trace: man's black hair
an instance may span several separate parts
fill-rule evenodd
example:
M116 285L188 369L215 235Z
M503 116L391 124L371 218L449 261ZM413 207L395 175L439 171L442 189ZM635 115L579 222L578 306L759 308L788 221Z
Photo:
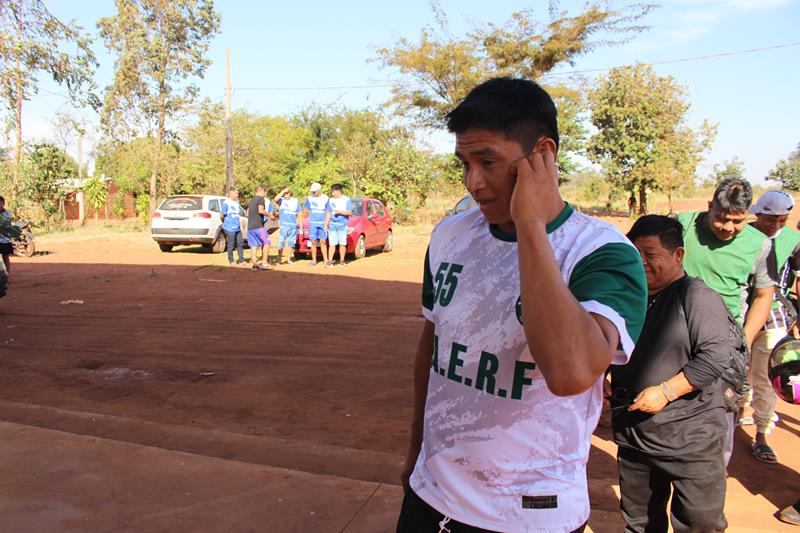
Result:
M683 234L683 228L680 222L676 219L660 215L644 215L637 220L627 234L628 239L632 242L641 237L658 236L661 245L671 253L675 251L678 247L684 247Z
M337 191L335 190L342 191L343 188L342 185L338 184L334 184L331 188L332 191Z
M548 93L536 83L531 80L502 77L490 79L474 88L470 92L446 117L448 130L452 133L458 134L474 128L496 131L504 134L507 138L517 141L526 153L531 151L538 140L543 136L553 139L558 148L559 142L556 107Z
M715 191L712 200L712 205L721 211L738 213L747 212L752 203L753 195L752 187L747 180L738 178L729 178L720 182Z
M228 193L235 191L239 192L238 191L238 188L234 186L232 186L228 188Z
M0 196L0 202L6 203L5 202L5 198L2 196Z

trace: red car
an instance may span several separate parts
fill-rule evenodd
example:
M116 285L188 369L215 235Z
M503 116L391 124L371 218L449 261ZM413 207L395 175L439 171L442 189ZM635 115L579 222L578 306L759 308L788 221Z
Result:
M363 198L352 199L353 213L348 222L347 235L347 245L346 252L356 258L364 258L367 250L379 248L386 252L392 251L393 244L392 218L385 206L377 199ZM298 233L298 242L296 248L296 252L309 254L311 250L308 246L309 225L308 218L304 218L303 227Z

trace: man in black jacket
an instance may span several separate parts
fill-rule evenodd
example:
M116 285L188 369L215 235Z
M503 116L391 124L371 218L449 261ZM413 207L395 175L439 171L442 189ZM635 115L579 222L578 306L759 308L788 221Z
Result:
M648 287L648 308L642 333L628 365L612 366L611 375L613 432L618 451L622 512L628 532L667 532L667 503L672 492L671 521L676 533L724 531L728 524L723 513L726 485L723 445L726 427L719 377L730 362L728 317L721 297L700 280L686 276L682 266L684 252L681 223L668 217L649 215L637 220L628 235L642 256Z

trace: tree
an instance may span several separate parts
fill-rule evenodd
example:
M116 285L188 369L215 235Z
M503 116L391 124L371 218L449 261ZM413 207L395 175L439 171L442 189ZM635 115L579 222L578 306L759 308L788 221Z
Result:
M77 173L77 165L62 149L50 144L40 144L35 146L29 155L25 173L24 188L27 197L40 207L45 214L45 228L49 231L51 218L59 211L59 206L65 190L65 180L74 177Z
M571 64L579 57L599 47L624 43L646 28L636 24L653 6L646 4L637 4L617 9L608 2L594 2L586 5L584 11L574 16L558 9L558 2L550 3L549 23L539 23L535 12L530 9L514 12L502 27L491 23L486 28L477 27L465 36L456 38L450 31L446 15L436 1L431 4L439 29L427 25L422 29L418 44L403 37L390 46L377 49L378 60L384 68L397 69L403 77L393 85L391 102L398 112L413 119L422 127L443 127L445 115L459 103L473 87L491 76L514 76L538 80L563 62ZM558 162L565 175L577 168L569 152L576 153L583 146L587 132L579 115L580 97L578 91L550 85L549 89L560 109L560 129L565 135Z
M789 154L788 158L784 160L780 160L776 165L774 169L770 171L766 178L767 180L776 181L781 183L782 188L794 191L800 191L800 143L797 148Z
M727 179L744 179L744 162L735 155L731 160L725 161L722 165L718 164L714 164L712 175L711 174L712 185L715 187L721 182Z
M632 194L638 189L640 214L647 214L647 191L657 189L665 190L670 198L675 190L683 185L694 181L695 169L701 158L701 153L709 147L715 135L715 126L704 123L698 132L684 124L689 106L685 99L685 90L671 77L658 77L650 65L640 64L612 69L606 78L601 79L589 93L591 121L598 131L589 141L588 153L591 160L602 165L608 179L616 189Z
M211 39L219 30L220 16L214 11L213 0L116 0L117 15L98 20L98 27L107 47L116 54L114 81L107 94L101 119L107 136L114 139L128 139L144 135L151 137L153 141L150 155L151 169L149 184L150 207L153 212L158 193L158 179L161 172L161 149L171 133L166 123L195 99L198 88L187 79L194 77L203 77L210 62L205 56Z
M91 41L75 21L63 22L52 15L41 0L1 0L0 5L0 96L10 115L12 127L16 130L16 139L11 191L12 203L19 192L20 165L22 158L22 118L23 102L38 93L38 75L43 72L50 75L55 82L66 86L69 96L76 105L90 105L97 110L100 100L92 93L94 86L92 79L97 62L90 47ZM72 48L75 52L67 53L66 48Z
M557 10L557 2L551 2L550 22L546 24L538 23L532 9L515 12L503 26L489 24L487 28L477 27L467 35L459 38L450 33L447 17L436 1L432 5L439 29L427 26L422 29L419 43L415 44L405 38L398 39L393 46L378 49L378 60L383 66L397 69L404 77L404 81L396 83L392 89L392 103L398 106L399 112L415 117L423 126L440 127L447 112L457 105L475 85L491 76L518 76L537 80L563 62L572 63L578 57L600 46L623 43L645 27L632 24L646 15L652 6L644 4L637 4L621 9L612 9L607 2L596 2L586 5L585 11L575 16ZM619 41L595 39L597 33L623 35Z

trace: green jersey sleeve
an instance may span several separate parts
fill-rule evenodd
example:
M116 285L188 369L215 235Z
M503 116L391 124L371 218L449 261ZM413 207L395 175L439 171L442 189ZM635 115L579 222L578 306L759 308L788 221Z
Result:
M641 258L635 247L625 243L608 243L581 259L576 265L571 274L568 286L575 298L581 303L594 302L611 309L624 321L625 331L620 331L620 337L624 342L627 335L632 343L636 342L643 326L647 303L647 285Z
M432 274L429 261L429 256L430 248L428 247L425 257L422 290L422 307L432 312L434 307L434 287Z

